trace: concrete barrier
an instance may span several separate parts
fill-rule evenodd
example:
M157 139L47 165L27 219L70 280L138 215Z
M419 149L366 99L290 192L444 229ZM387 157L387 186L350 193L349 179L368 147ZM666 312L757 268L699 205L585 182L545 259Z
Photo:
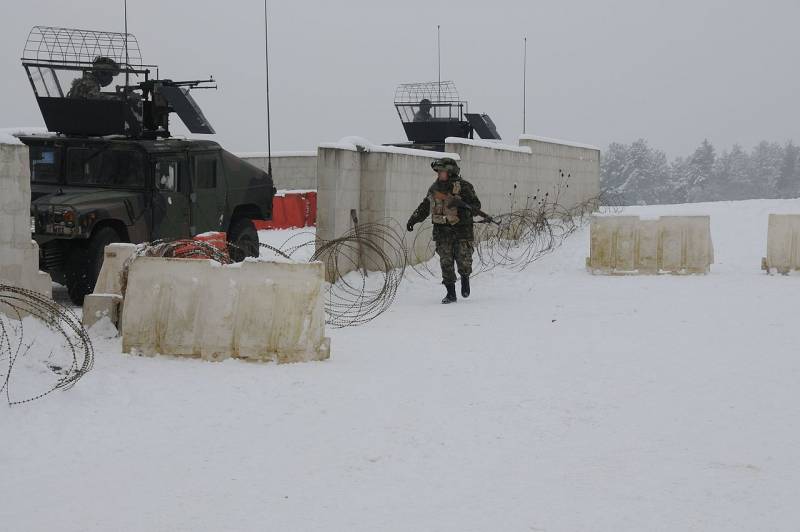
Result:
M317 150L312 151L272 152L273 184L279 191L312 190L317 190ZM266 152L251 153L236 153L239 157L251 164L267 172L268 165Z
M800 215L786 215L770 214L768 225L767 256L762 259L762 268L769 273L776 271L782 274L787 274L791 271L800 269Z
M84 327L88 328L104 317L108 317L119 330L119 323L123 302L123 296L121 284L122 280L122 274L126 261L135 254L138 245L126 243L114 243L105 247L103 261L93 293L88 295L85 299L83 307L82 320Z
M713 247L710 232L710 218L706 216L665 216L657 219L643 220L635 216L594 216L591 221L590 232L590 255L585 262L590 273L619 275L630 274L701 274L708 273L713 262Z
M21 144L0 143L0 283L37 291L50 297L51 293L51 281L49 275L39 271L39 253L38 246L31 238L30 193L30 173L28 148Z
M161 354L200 357L207 360L221 360L232 357L264 361L295 362L328 359L330 350L330 340L324 336L325 330L323 267L321 263L303 264L264 262L249 262L223 267L213 261L140 257L130 264L122 318L123 352L148 355Z

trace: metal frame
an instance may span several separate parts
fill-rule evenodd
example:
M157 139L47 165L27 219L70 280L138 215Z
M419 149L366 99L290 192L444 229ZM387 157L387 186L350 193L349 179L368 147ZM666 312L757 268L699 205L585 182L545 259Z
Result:
M402 123L408 122L399 110L403 108L418 107L421 99L430 99L432 108L447 108L451 110L449 120L464 121L464 113L468 111L468 102L461 99L453 81L406 83L400 85L395 89L394 104ZM457 116L451 111L455 108L459 110Z
M142 64L141 51L137 38L132 34L43 26L34 26L30 31L24 47L21 59L35 95L40 98L31 70L34 69L42 80L48 97L64 97L64 90L54 71L84 71L91 68L95 59L100 56L112 59L120 66L120 73L131 75L143 75L148 80L151 69L158 69L157 65ZM50 70L59 94L51 94L46 84L43 69Z

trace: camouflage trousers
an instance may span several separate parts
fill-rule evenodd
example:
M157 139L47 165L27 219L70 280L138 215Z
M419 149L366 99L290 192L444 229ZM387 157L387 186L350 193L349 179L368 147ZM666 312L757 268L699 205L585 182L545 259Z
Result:
M458 272L461 277L469 277L472 272L472 266L474 246L472 239L459 239L452 236L441 237L436 239L436 252L439 256L443 280L443 284L453 284L457 281L454 263L458 268Z

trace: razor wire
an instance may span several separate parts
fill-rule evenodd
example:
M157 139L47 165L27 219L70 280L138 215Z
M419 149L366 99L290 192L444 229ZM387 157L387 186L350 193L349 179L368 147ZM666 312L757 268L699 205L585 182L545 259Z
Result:
M410 245L406 240L404 229L396 220L385 219L377 222L357 223L343 235L329 240L320 237L313 231L296 233L279 245L259 243L260 249L275 255L276 259L297 262L321 262L325 273L326 289L324 306L327 325L337 328L364 325L390 309L408 267L426 279L439 274L430 268L435 249L431 225L417 231ZM567 238L586 224L589 215L602 207L616 208L614 198L604 192L567 208L560 202L569 176L561 173L562 180L552 193L527 197L524 207L493 217L493 224L477 222L475 226L475 260L473 266L473 277L499 268L521 271L534 262L558 249ZM230 242L217 246L205 241L190 239L174 239L142 244L129 262L137 256L150 256L174 258L204 258L231 265L231 250L245 251ZM128 265L123 269L122 284L124 290Z
M0 310L5 310L7 316L0 312L0 393L5 393L7 404L14 405L26 403L39 399L57 390L69 389L92 368L94 360L94 349L90 338L77 315L69 309L38 292L0 283ZM58 348L58 355L66 354L67 365L53 359L57 348L47 349L42 353L36 348L40 335L25 335L26 316L31 316L62 338ZM18 399L12 389L12 376L26 371L46 375L51 383L44 385L44 389ZM28 362L27 367L19 367Z

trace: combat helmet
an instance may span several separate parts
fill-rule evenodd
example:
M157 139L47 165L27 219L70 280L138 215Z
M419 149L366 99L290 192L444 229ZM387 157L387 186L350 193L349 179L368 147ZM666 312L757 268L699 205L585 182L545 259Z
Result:
M120 73L120 67L116 61L108 57L102 56L97 56L92 63L92 71L99 84L104 87L110 84L114 77Z
M441 170L447 170L449 177L455 177L459 176L460 169L456 161L449 157L445 157L436 160L431 163L431 167L435 172L439 172Z

